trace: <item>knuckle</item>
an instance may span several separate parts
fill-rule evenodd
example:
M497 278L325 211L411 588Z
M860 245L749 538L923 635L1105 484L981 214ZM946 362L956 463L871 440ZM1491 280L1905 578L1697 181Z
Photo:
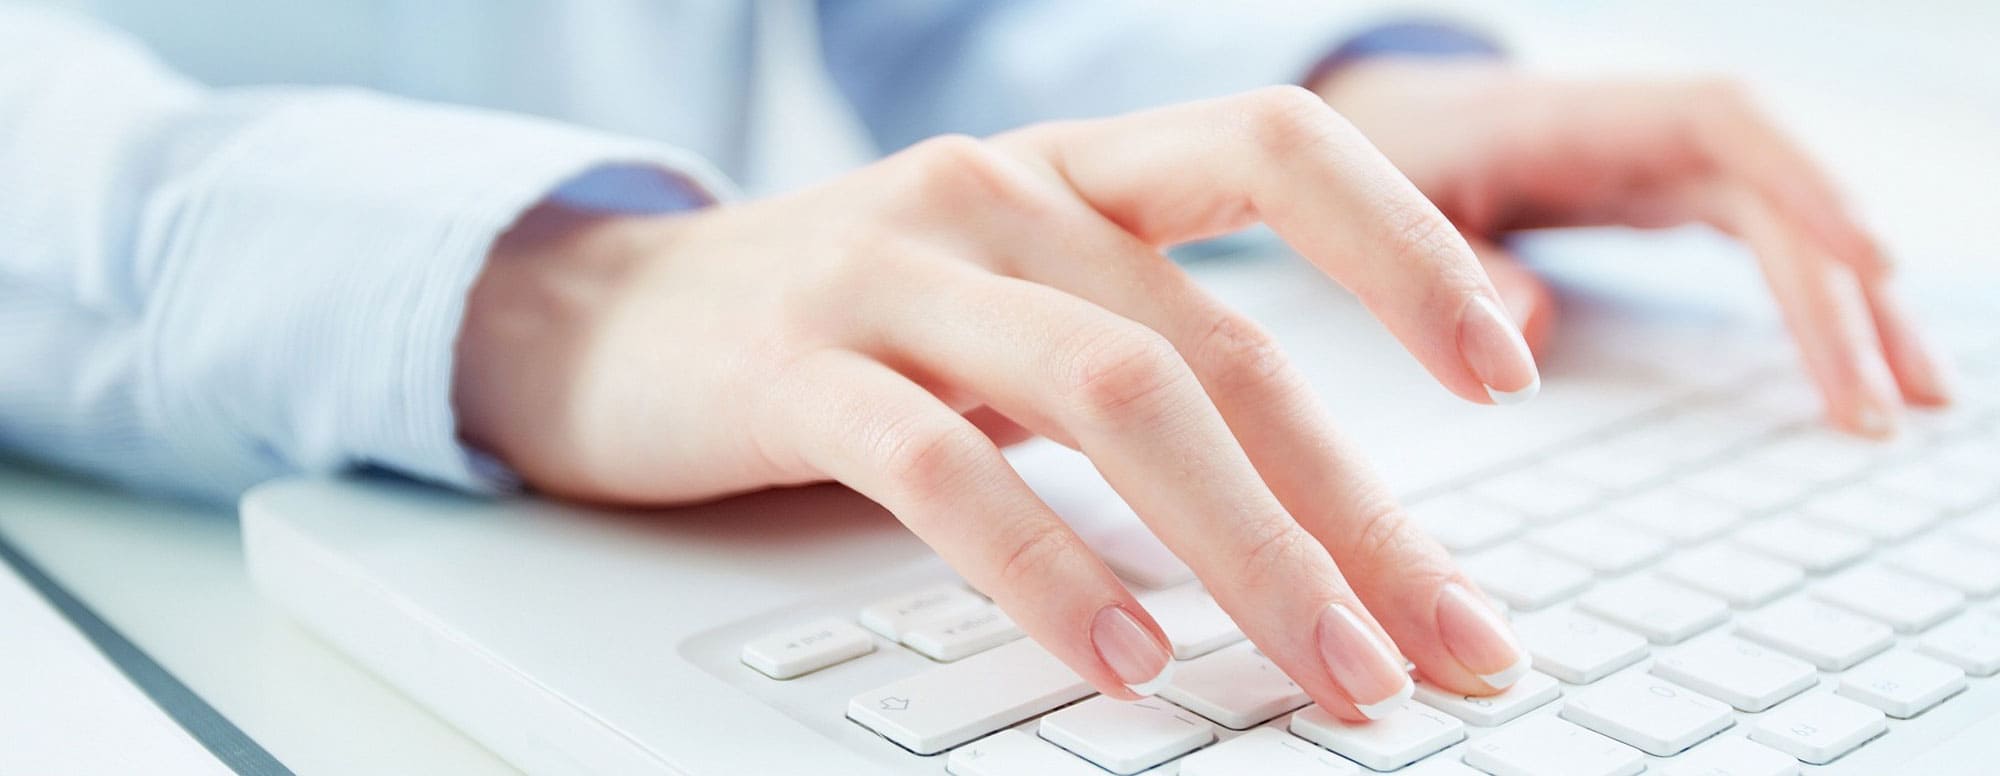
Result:
M984 143L976 138L962 134L944 134L918 142L903 153L905 157L916 161L921 165L946 169L968 166L982 163L987 152Z
M1297 584L1300 569L1305 568L1309 552L1317 548L1316 540L1295 522L1287 518L1268 520L1263 527L1254 530L1260 533L1252 537L1248 551L1243 554L1235 577L1246 589L1257 590L1269 589L1275 586Z
M1435 556L1431 542L1406 516L1400 507L1392 501L1382 500L1366 507L1359 518L1351 521L1342 556L1344 565L1351 566L1358 575L1378 579L1387 573L1400 580L1415 574L1425 573L1439 565L1428 561ZM1416 559L1424 559L1423 563L1412 563Z
M1289 373L1289 362L1275 338L1255 322L1232 311L1224 311L1218 315L1195 349L1194 365L1219 392L1252 391L1281 384Z
M1399 267L1415 270L1420 268L1437 266L1442 257L1463 257L1471 262L1471 249L1455 226L1426 200L1419 199L1389 207L1383 218L1384 235L1393 252L1392 258Z
M1157 414L1181 383L1186 368L1171 344L1154 332L1134 327L1114 334L1098 336L1076 351L1068 393L1077 407L1087 416L1100 421L1142 420Z
M1269 87L1248 93L1244 98L1256 141L1268 151L1288 154L1330 143L1342 122L1337 113L1317 94L1303 87L1289 85Z
M986 202L1028 202L1034 200L1032 188L1010 159L987 143L964 135L945 135L923 141L906 153L915 163L917 182L913 189L924 201L962 201L965 197Z
M983 437L975 429L953 425L918 426L912 422L899 420L882 424L876 435L877 463L884 475L909 498L923 504L955 490L954 485L972 472L975 467Z
M1750 89L1744 82L1727 76L1711 76L1687 82L1687 110L1682 111L1681 139L1685 146L1681 151L1692 164L1705 171L1717 169L1726 163L1724 149L1741 142L1745 134L1756 135L1771 131Z
M1742 80L1729 76L1710 76L1691 81L1690 87L1697 101L1705 106L1733 111L1748 111L1754 103L1749 87Z
M1033 521L1021 529L1018 537L1011 538L1008 543L1012 548L1001 562L997 575L1003 585L1013 586L1034 581L1045 582L1056 577L1069 545L1060 526L1043 521Z

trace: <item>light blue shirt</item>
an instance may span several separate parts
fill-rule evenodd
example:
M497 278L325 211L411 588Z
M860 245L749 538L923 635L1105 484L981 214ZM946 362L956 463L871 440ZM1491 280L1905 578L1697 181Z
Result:
M785 186L797 149L846 132L861 156L946 131L985 133L1040 119L1095 115L1298 79L1353 28L1354 14L1247 5L1054 0L825 2L414 0L297 4L225 0L95 2L91 17L32 4L0 7L0 448L152 490L223 499L280 473L378 467L471 490L492 487L505 476L458 442L450 399L453 347L468 290L493 240L526 208L552 197L585 207L661 213ZM799 108L816 90L820 114L800 114Z

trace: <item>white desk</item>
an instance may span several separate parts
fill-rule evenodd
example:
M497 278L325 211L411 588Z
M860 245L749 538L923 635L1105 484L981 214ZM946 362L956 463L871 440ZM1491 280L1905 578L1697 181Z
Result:
M300 773L437 774L512 774L515 770L309 635L257 598L245 577L234 510L191 507L106 492L99 486L0 464L0 530L49 573L280 760Z
M1992 182L2000 180L2000 154L1990 142L2000 130L2000 57L1978 51L1981 39L2000 27L2000 7L1968 2L1889 11L1886 4L1792 0L1745 5L1721 0L1620 4L1544 0L1539 4L1512 4L1499 24L1530 58L1566 69L1607 61L1647 69L1673 64L1744 73L1766 89L1779 113L1834 165L1916 274L1973 273L1993 277L2000 241L1991 228ZM302 773L510 774L507 765L302 632L257 599L246 583L232 511L153 502L104 492L104 488L0 465L0 528L66 586L286 764Z

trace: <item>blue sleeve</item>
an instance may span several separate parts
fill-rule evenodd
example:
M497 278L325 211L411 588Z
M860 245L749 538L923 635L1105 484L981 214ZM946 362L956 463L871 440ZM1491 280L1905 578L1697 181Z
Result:
M1266 2L1172 3L1134 0L818 0L821 46L833 79L856 108L878 144L889 151L945 131L985 135L1036 121L1106 115L1277 84L1301 82L1313 66L1368 20L1338 3L1311 4Z
M1381 17L1336 3L1235 2L1170 4L1138 0L818 0L821 46L830 72L881 147L890 151L942 132L990 134L1037 121L1105 115L1278 84L1303 83L1346 62L1385 55L1494 56L1500 51L1491 39L1453 23Z
M0 448L148 489L223 499L276 474L371 466L468 489L492 488L501 480L459 441L450 401L453 350L468 291L493 241L526 209L551 197L581 207L650 212L701 206L728 186L707 164L679 150L515 116L416 103L356 90L207 90L167 71L124 37L73 16L21 6L0 6L0 186Z

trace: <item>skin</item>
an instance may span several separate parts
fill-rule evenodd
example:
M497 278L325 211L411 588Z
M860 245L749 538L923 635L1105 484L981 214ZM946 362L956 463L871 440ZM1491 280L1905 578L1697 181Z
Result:
M1156 533L1188 563L1259 648L1332 714L1359 720L1356 700L1326 666L1314 626L1330 603L1344 606L1437 684L1465 694L1494 692L1458 655L1434 612L1447 583L1477 591L1436 543L1413 527L1262 328L1214 300L1160 253L1163 248L1265 221L1313 263L1354 292L1450 392L1484 404L1496 362L1509 383L1534 376L1498 335L1467 339L1460 325L1470 302L1492 300L1535 329L1552 319L1547 291L1497 245L1507 230L1556 224L1713 222L1757 245L1835 419L1850 426L1857 401L1943 401L1933 367L1882 290L1874 245L1836 210L1801 157L1719 86L1552 82L1489 67L1362 66L1308 89L1284 87L1102 120L1037 125L988 139L935 138L813 190L669 217L593 217L546 206L530 213L498 243L472 294L459 346L454 398L464 438L504 460L538 491L584 501L644 505L689 503L767 487L836 480L883 504L1056 656L1107 695L1135 697L1090 642L1094 615L1120 606L1158 639L1158 627L1128 591L1004 461L997 445L1033 432L1083 451ZM1746 113L1726 120L1691 117L1651 99L1650 89L1704 95Z
M1317 85L1469 238L1534 344L1545 335L1554 317L1551 294L1499 243L1509 231L1542 227L1609 225L1664 227L1700 221L1743 240L1756 254L1835 427L1866 437L1891 437L1904 406L1939 407L1950 403L1950 373L1932 355L1892 293L1893 265L1815 163L1758 110L1743 85L1721 79L1569 81L1533 76L1496 64L1382 60L1352 67Z

